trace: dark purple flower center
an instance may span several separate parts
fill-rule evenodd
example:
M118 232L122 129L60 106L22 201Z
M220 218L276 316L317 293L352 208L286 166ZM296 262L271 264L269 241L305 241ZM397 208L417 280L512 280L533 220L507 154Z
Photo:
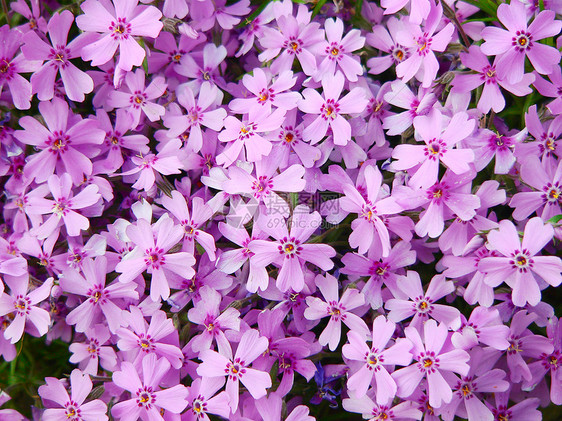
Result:
M109 30L113 39L118 40L122 40L127 39L131 33L131 24L127 22L125 18L118 18L116 22L112 21L109 27Z

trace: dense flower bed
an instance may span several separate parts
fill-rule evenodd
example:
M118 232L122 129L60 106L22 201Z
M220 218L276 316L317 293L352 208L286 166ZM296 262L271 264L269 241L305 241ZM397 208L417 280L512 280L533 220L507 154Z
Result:
M2 1L4 24L0 29L0 177L3 186L0 260L0 403L14 397L0 413L0 420L205 420L212 419L309 421L315 419L426 420L538 420L562 399L562 324L559 320L562 276L562 145L561 2L557 0L464 0L299 1L151 0ZM27 375L27 401L17 389ZM62 357L40 359L56 348ZM29 363L43 366L39 380Z

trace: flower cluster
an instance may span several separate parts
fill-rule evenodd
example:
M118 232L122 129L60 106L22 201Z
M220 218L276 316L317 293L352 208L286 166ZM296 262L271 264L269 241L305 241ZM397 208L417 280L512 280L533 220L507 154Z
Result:
M540 420L542 407L562 404L562 327L558 288L562 282L562 93L561 54L562 7L557 1L465 2L458 0L317 1L313 7L301 1L150 0L16 1L3 13L8 23L0 28L0 177L3 187L0 244L0 355L5 362L17 359L26 335L65 342L70 353L66 379L45 377L34 408L0 409L0 419L86 420L271 420L304 421L330 419L326 408L338 408L340 419L399 420Z

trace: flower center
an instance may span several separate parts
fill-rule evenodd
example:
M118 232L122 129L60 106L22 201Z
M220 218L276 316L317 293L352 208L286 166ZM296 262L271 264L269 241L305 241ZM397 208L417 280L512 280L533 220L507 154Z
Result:
M116 40L127 39L131 31L131 25L127 22L125 18L118 18L116 22L112 21L109 27L109 31L111 32L111 37Z
M3 59L1 60L0 61L0 73L6 73L8 72L10 68L10 63L6 60L8 59Z

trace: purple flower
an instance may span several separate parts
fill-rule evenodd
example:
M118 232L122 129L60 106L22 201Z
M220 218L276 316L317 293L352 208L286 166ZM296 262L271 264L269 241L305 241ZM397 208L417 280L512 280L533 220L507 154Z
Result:
M405 366L411 363L412 357L410 351L413 345L408 339L401 338L387 348L389 342L395 331L396 325L381 315L373 321L372 342L370 347L366 344L363 335L353 330L348 332L348 344L343 346L342 355L348 359L361 362L360 368L350 375L347 382L348 389L359 398L366 395L374 377L376 385L376 390L375 394L377 403L382 405L387 403L395 397L397 390L396 384L385 367L397 365Z
M167 89L167 85L164 78L159 76L155 77L145 89L145 73L143 69L138 69L134 72L128 72L125 78L125 83L129 91L114 91L110 93L107 103L112 107L126 109L133 117L133 127L136 127L142 120L142 114L146 115L150 121L156 121L160 119L165 111L163 106L150 101L161 97Z
M119 282L114 282L106 288L107 260L104 256L100 256L95 259L84 259L82 270L85 276L83 277L76 271L72 269L65 270L60 279L60 285L65 292L85 296L86 300L68 314L66 320L69 325L75 325L76 332L84 332L89 329L99 316L101 310L111 332L115 333L121 325L122 319L121 315L122 309L113 300L125 298L139 299L138 291L131 290L130 286Z
M50 317L49 312L35 305L48 298L53 284L53 278L48 278L40 287L28 292L29 283L28 276L25 275L20 277L10 277L6 279L6 283L10 286L10 295L4 293L4 284L0 282L0 317L11 313L14 317L11 323L4 331L4 337L9 340L13 344L19 341L23 334L25 326L28 320L33 326L31 331L36 336L43 336L48 331L50 323Z
M29 109L31 104L30 101L32 97L32 87L30 83L18 73L36 72L42 63L40 61L24 59L22 54L15 56L22 42L22 36L20 32L16 30L11 30L7 24L0 28L0 37L4 40L0 47L0 94L5 84L8 85L14 106L19 109Z
M308 306L304 313L305 318L309 320L316 320L325 317L331 317L327 325L319 337L319 343L324 346L328 345L330 350L334 351L337 347L340 341L341 335L341 325L343 321L349 328L356 332L364 339L368 334L368 329L364 321L351 311L364 305L364 298L358 289L351 288L347 288L340 298L338 298L338 282L335 277L327 273L325 277L321 275L317 275L315 282L325 301L315 297L307 297L306 302Z
M168 319L163 311L157 310L152 314L150 322L148 326L141 311L138 307L131 306L129 313L125 312L122 313L122 320L124 325L128 324L128 328L120 328L116 331L119 338L117 345L121 351L130 352L130 359L137 368L144 364L145 356L151 355L162 357L168 362L168 369L171 365L175 370L181 368L183 361L183 355L179 347L178 334L171 319Z
M421 281L418 273L414 271L408 271L407 276L400 278L397 282L397 286L402 294L408 297L410 300L395 298L387 300L385 304L385 308L390 311L388 315L389 320L395 322L399 322L413 315L413 318L409 325L421 330L422 326L426 323L429 318L434 319L454 330L460 328L460 311L451 306L442 304L435 304L436 301L445 296L454 292L455 288L453 282L447 281L443 275L437 275L432 278L424 295L422 288Z
M138 6L138 0L113 0L114 5L107 3L105 5L98 0L88 0L80 5L84 14L77 17L76 23L82 31L102 33L102 35L98 40L84 47L82 51L82 59L92 62L93 66L103 65L112 59L118 47L120 52L117 66L124 71L130 71L132 67L141 65L146 53L132 36L143 36L156 38L164 25L159 21L163 14L154 6Z
M357 76L363 74L363 69L359 60L353 57L352 52L363 47L365 42L365 38L361 36L361 31L357 29L352 29L346 32L345 36L343 35L344 29L344 23L340 18L326 19L324 24L327 41L322 42L318 47L322 58L319 65L316 74L313 76L314 80L319 81L326 76L335 74L337 67L343 72L347 80L354 82L358 80Z
M345 77L340 71L336 71L335 75L326 74L322 79L323 95L321 96L315 89L307 88L303 92L304 99L300 100L298 106L300 110L308 114L317 115L314 119L303 131L303 139L312 142L313 144L319 142L326 134L330 127L334 138L334 144L345 146L351 139L351 124L344 118L342 114L362 113L369 102L362 87L356 87L350 90L350 92L340 99L340 96L345 84Z
M222 388L224 381L218 377L204 377L195 379L188 389L188 394L187 398L188 403L187 410L182 416L185 421L210 421L208 414L213 414L218 415L224 418L228 418L230 413L229 401L226 392L222 391L216 395L217 391Z
M534 75L530 73L524 74L521 80L515 83L511 83L503 78L498 77L496 68L498 59L495 60L493 65L490 65L486 57L478 46L473 45L469 48L468 53L463 52L459 54L464 65L478 73L474 74L456 74L454 81L452 83L454 91L463 93L472 91L484 84L483 90L477 105L478 110L483 113L487 113L491 110L497 113L503 110L505 106L505 99L500 90L501 87L517 96L529 95L533 89L529 86L534 80Z
M260 281L257 281L259 285L266 285L268 277L264 267L274 262L281 266L275 283L282 292L292 288L296 293L304 288L304 263L309 262L326 271L333 267L332 259L335 255L335 250L327 244L305 244L312 234L320 226L321 216L316 212L309 214L305 205L299 205L294 209L289 232L284 218L270 214L259 219L260 229L276 239L275 242L257 239L248 244L250 249L255 255L251 259L256 269L261 269Z
M66 94L70 100L80 102L84 101L84 94L91 93L94 87L92 78L73 64L69 60L80 56L83 47L92 42L92 34L85 34L76 38L71 42L67 44L67 37L74 18L70 11L66 10L61 13L54 13L47 26L52 46L48 44L40 38L36 32L32 31L27 32L23 40L25 44L22 48L23 55L29 60L46 61L38 71L34 73L31 79L33 91L41 101L53 99L56 74L60 73Z
M538 216L527 222L522 241L520 241L516 228L510 220L501 220L499 230L488 233L488 249L497 251L500 256L496 257L487 257L481 260L478 265L479 270L487 273L485 281L488 285L495 287L505 281L512 289L512 300L515 305L521 307L528 303L534 306L540 302L541 296L538 278L553 286L558 286L562 281L562 260L555 256L543 256L537 255L551 240L554 234L552 226L544 223Z
M164 389L159 388L163 378L170 368L170 363L164 358L158 359L155 354L145 355L142 361L142 382L136 369L131 363L126 361L121 364L121 370L113 373L113 380L114 384L130 392L132 399L121 401L111 408L111 415L123 421L132 421L140 418L158 421L163 421L162 410L168 411L173 414L179 414L187 407L187 388L180 384Z
M269 374L249 367L254 360L267 349L268 343L267 339L259 334L257 330L253 329L249 329L242 336L234 357L229 349L227 354L223 355L211 350L204 350L198 355L202 362L197 369L197 373L204 378L222 377L226 376L226 392L230 401L229 404L233 413L237 410L239 402L239 383L241 382L248 390L254 399L258 399L266 395L267 389L271 387L272 383Z
M373 26L372 31L366 35L366 42L375 48L388 54L387 56L373 57L367 61L367 65L371 74L379 74L385 71L393 64L397 65L409 57L409 53L408 49L400 45L396 40L399 32L403 30L404 22L394 17L390 17L385 25L377 25Z
M416 260L416 253L411 248L410 244L405 241L398 241L390 251L388 257L381 257L382 250L375 247L369 249L367 257L354 253L346 253L341 259L345 266L341 269L341 273L360 276L370 276L361 290L366 300L373 309L379 309L383 304L383 298L381 290L384 283L391 291L396 291L397 285L397 281L404 272L401 268L414 264Z
M522 162L520 171L522 181L537 190L514 193L509 205L515 208L513 212L513 218L517 220L523 220L535 212L545 221L561 213L562 195L562 160L558 164L556 168L551 167L549 163L546 164L548 172L545 169L536 156L530 155ZM554 174L551 173L555 170Z
M438 408L443 404L451 402L453 395L451 387L445 379L442 372L455 372L464 376L468 375L470 367L467 363L470 357L466 351L458 349L449 350L445 343L447 339L447 327L443 324L438 324L433 320L428 320L423 327L423 339L417 329L412 326L405 327L406 338L410 339L414 345L413 354L417 363L396 371L391 375L398 387L398 397L408 397L413 393L423 378L427 378L427 385L429 404L434 408Z
M436 5L432 5L422 30L418 24L410 23L404 25L404 30L397 33L397 41L404 47L409 48L410 56L396 66L396 73L398 77L402 78L403 82L408 82L414 76L422 82L422 87L429 88L433 82L439 69L439 64L434 52L443 52L446 48L452 37L454 30L453 24L449 23L437 33L435 33L439 24L440 24L443 11L440 2Z
M33 228L29 233L41 239L44 239L50 236L61 224L61 219L64 223L68 236L78 236L82 230L87 230L90 226L88 218L87 218L76 211L93 205L101 198L96 185L89 185L76 195L71 195L72 187L71 175L65 173L60 178L54 174L49 177L48 184L53 200L37 197L29 198L29 209L26 211L31 214L50 215L41 225Z
M221 130L224 124L224 120L227 114L226 110L222 108L212 109L218 100L220 102L222 95L217 87L209 83L203 83L200 89L198 98L196 103L193 91L187 85L177 89L178 102L188 111L186 115L183 114L175 115L168 113L163 117L164 125L170 129L167 135L170 137L178 136L187 131L189 136L187 144L195 152L199 152L203 145L202 125L212 130L217 131Z
M199 289L200 299L188 312L188 318L191 323L202 326L203 332L191 339L191 346L194 352L200 352L206 349L210 349L214 339L217 344L219 352L224 355L230 347L230 345L224 331L229 330L240 331L240 312L233 308L227 308L220 312L221 295L215 290L208 286L204 285Z
M106 414L107 410L107 406L102 400L98 399L83 403L92 389L92 382L88 374L82 374L81 370L76 369L71 372L70 378L71 396L69 396L62 382L56 378L50 377L45 378L46 384L39 387L39 394L44 402L53 403L62 408L52 408L50 407L43 412L41 419L48 421L105 421L109 419Z
M112 346L108 345L104 346L109 340L111 335L109 331L104 325L99 324L92 328L85 331L85 342L75 342L69 345L69 350L72 354L68 361L75 364L79 362L79 367L84 373L97 376L99 364L104 369L110 371L114 371L117 363L117 356Z
M288 111L297 107L297 102L302 98L298 92L286 91L291 89L295 85L297 78L293 76L293 72L288 70L280 73L276 79L272 82L272 76L271 72L265 72L260 68L253 68L253 76L246 74L242 80L244 86L253 96L249 95L245 98L236 98L231 101L229 105L230 109L238 113L247 113L251 111L258 111L262 109L267 113L271 112L271 107L281 108Z
M144 219L139 219L135 225L130 225L126 231L128 236L136 246L116 267L116 271L121 273L119 281L125 283L129 283L146 270L151 276L150 296L153 301L169 298L170 293L168 276L178 275L186 279L192 278L195 272L191 267L196 263L193 255L187 252L167 253L171 248L179 242L183 235L183 229L179 226L174 224L171 218L167 217L162 219L154 231L149 222Z
M537 42L542 39L555 36L559 33L562 27L562 22L555 19L555 12L551 10L543 10L535 18L531 24L527 25L528 17L523 4L519 0L509 4L501 4L497 11L498 19L508 29L506 30L490 26L483 29L482 36L485 41L480 48L485 55L498 55L497 68L499 78L506 78L509 83L517 83L523 80L525 56L527 56L536 71L541 74L549 74L560 61L560 54L557 49Z
M233 164L237 159L245 157L248 162L256 162L269 154L272 148L272 143L261 134L278 129L281 125L286 111L280 108L278 108L270 114L261 109L260 112L251 112L242 122L233 116L226 117L223 130L219 135L218 139L222 142L230 142L223 151L223 152L216 157L217 164L227 167ZM244 147L245 154L241 151Z
M104 131L99 129L96 121L92 119L82 119L69 112L68 103L55 97L52 101L39 103L39 110L48 128L46 128L31 116L24 116L18 122L24 130L15 131L14 135L20 142L37 147L41 151L31 156L24 169L25 176L40 183L46 181L55 171L59 174L66 172L71 176L74 185L80 185L84 180L84 175L92 175L93 166L90 160L98 151L95 146L103 143L105 135Z
M470 171L470 164L474 159L474 153L469 149L454 148L458 143L470 135L474 129L475 123L466 113L455 113L447 126L443 127L444 118L440 112L436 110L427 116L419 116L414 119L414 126L416 139L425 141L425 146L404 144L395 146L392 157L399 160L392 163L392 168L398 170L417 168L415 172L410 178L408 184L415 188L426 188L435 183L438 179L439 163L442 163L453 172L459 175Z
M268 27L264 29L263 36L259 41L264 50L258 55L259 60L263 62L275 59L272 63L271 70L277 73L291 69L295 58L297 58L305 74L311 76L316 72L317 67L315 54L319 51L319 45L324 39L324 33L318 22L310 22L310 15L299 19L291 14L287 14L279 17L277 20L277 28Z
M352 248L357 248L360 254L366 253L371 246L380 249L383 257L388 257L391 248L388 230L382 218L399 213L402 209L395 199L387 194L382 188L382 175L377 166L369 165L364 167L364 175L367 195L361 194L354 185L343 184L343 191L345 196L339 199L342 210L358 214L358 218L353 221L351 225L353 231L349 237L349 243Z

